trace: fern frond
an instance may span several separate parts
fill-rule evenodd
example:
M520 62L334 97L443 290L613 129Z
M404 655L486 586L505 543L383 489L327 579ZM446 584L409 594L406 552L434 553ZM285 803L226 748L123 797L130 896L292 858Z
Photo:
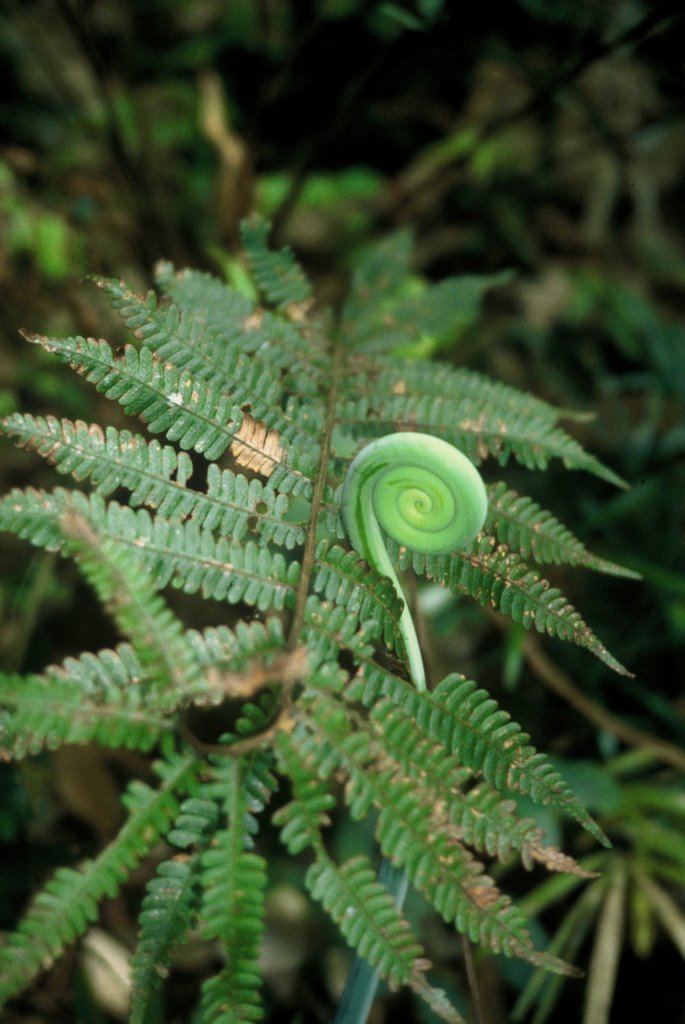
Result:
M139 563L126 548L95 530L87 516L69 507L60 519L60 526L67 541L66 552L74 557L84 575L125 637L129 639L139 658L146 679L153 686L156 705L161 707L165 695L173 704L175 693L187 689L200 674L200 669L193 657L192 648L186 643L184 627L160 596L146 575L141 573Z
M526 558L533 557L536 562L579 565L601 572L638 580L639 574L590 553L579 539L561 522L531 499L507 488L506 483L500 482L488 488L488 511L485 529L496 534L498 540Z
M116 356L105 341L78 337L63 339L49 338L22 332L29 342L41 345L92 383L110 399L118 401L129 414L141 416L151 433L164 433L170 441L178 442L182 449L197 451L210 461L215 460L231 446L246 421L261 422L243 412L233 397L227 394L221 381L202 379L159 358L147 348L138 350L128 344ZM278 455L261 453L270 470L269 474L277 472L278 486L294 490L309 489L316 465L316 450L311 438L304 436L300 427L279 414L272 407L267 427L271 435L291 443L287 452L279 446ZM249 440L242 437L240 442L243 449L251 447Z
M273 416L280 405L281 385L271 367L255 351L247 355L243 350L241 324L228 320L219 334L207 328L206 318L197 310L183 312L173 303L160 304L154 292L149 292L144 298L131 291L122 280L97 278L92 279L110 298L113 306L136 337L154 352L158 359L170 362L180 370L187 370L198 380L213 381L220 380L224 389L238 405L249 404L255 416L262 418Z
M259 994L261 979L258 957L263 929L264 893L266 882L266 865L263 858L245 849L249 840L246 831L246 803L242 780L249 771L249 760L236 757L228 767L229 783L225 798L225 808L229 823L227 828L215 834L211 847L201 855L202 870L203 900L201 912L201 927L204 938L220 940L226 961L220 972L203 985L199 1017L200 1021L227 1024L260 1020L263 1015Z
M283 380L284 387L297 382L297 393L300 397L319 398L329 365L323 346L313 344L311 338L311 320L307 325L307 339L299 324L280 313L254 307L250 300L210 275L191 270L174 271L172 264L162 263L156 276L156 282L161 289L180 309L189 314L200 314L207 326L217 337L240 338L240 349L246 353L259 353L263 362L286 373Z
M208 628L201 632L190 630L187 634L188 642L193 646L195 658L205 669L219 665L227 665L239 672L251 658L267 661L276 653L285 650L286 642L284 637L282 623L277 618L270 618L263 621L245 622L239 621L233 630L223 625Z
M174 951L184 940L191 926L196 906L199 855L198 848L205 844L206 838L216 821L217 809L215 802L194 798L183 801L174 828L167 837L170 842L184 849L194 848L190 854L178 855L160 864L155 875L149 882L139 918L140 929L137 947L131 963L133 981L129 1024L144 1024L150 1003L162 984Z
M421 359L404 360L397 358L389 361L354 355L350 360L350 366L355 370L354 383L347 386L351 398L365 397L372 403L379 396L409 396L416 401L421 398L432 399L438 407L441 402L453 402L468 401L472 408L495 409L507 420L512 416L521 415L554 424L567 412L535 396L465 368Z
M576 820L603 845L609 845L608 840L549 761L528 743L529 737L493 699L473 682L454 674L448 676L430 693L418 693L411 684L376 665L370 668L364 666L360 675L350 682L346 699L360 702L371 709L383 696L402 708L414 722L416 730L432 740L443 745L463 765L479 773L500 792L518 792L529 795L534 802L554 808Z
M467 275L457 278L448 278L436 284L427 285L419 295L402 294L376 302L368 300L357 307L358 316L354 317L355 303L349 304L345 335L353 347L366 353L379 354L395 350L406 351L407 347L427 336L439 339L452 334L470 324L478 314L483 296L487 290L507 280L511 275L507 272L488 275Z
M156 875L149 881L139 917L140 930L138 944L131 961L133 983L129 1020L130 1024L143 1024L150 1007L163 983L174 951L185 939L191 926L196 896L196 859L179 855L159 864Z
M422 799L432 808L434 827L481 853L486 853L507 864L517 852L526 868L531 868L534 862L544 863L549 870L562 871L582 877L594 877L593 873L587 872L572 858L546 843L544 833L535 820L517 815L515 802L506 798L485 783L465 788L474 776L472 770L463 767L459 759L448 753L445 747L430 740L416 730L414 720L405 710L387 699L380 699L373 709L371 719L381 727L383 747L411 773L414 783L423 793Z
M10 933L0 951L0 1000L4 1001L23 990L40 971L50 966L63 949L86 931L97 916L99 902L104 896L113 897L122 883L141 859L169 829L178 811L177 792L192 789L197 780L198 764L193 757L178 758L167 770L161 786L156 791L136 780L130 784L124 799L130 815L117 837L95 860L87 861L78 869L60 868L33 901L16 931Z
M58 488L51 493L32 490L11 492L0 501L0 529L11 531L35 545L54 551L62 550L66 543L61 524L62 515L71 507L86 516L97 528L133 553L150 576L154 586L161 589L170 582L188 593L200 591L207 597L231 603L243 601L265 611L268 607L282 608L294 594L299 571L299 562L287 564L280 552L272 553L251 541L240 544L215 537L212 531L200 528L195 522L175 523L158 516L153 520L145 509L134 510L114 502L105 503L98 494L87 495Z
M626 487L625 481L582 448L578 442L564 431L550 424L548 417L517 411L508 415L494 406L471 402L468 398L457 400L399 394L371 402L366 398L348 400L341 408L340 422L356 436L371 437L400 430L424 432L444 439L458 448L477 464L491 456L502 466L512 457L530 469L545 469L552 458L560 458L567 468L587 471L619 487Z
M160 304L152 291L144 299L134 293L122 281L94 278L95 283L110 296L113 306L123 318L127 327L153 352L156 359L192 375L194 381L210 383L220 381L222 390L241 408L250 410L252 417L291 442L297 439L315 441L320 434L322 424L310 402L305 415L299 415L300 401L291 394L285 407L283 401L283 384L277 369L263 345L245 345L245 330L241 321L227 321L217 333L207 327L206 319L198 310L182 311L174 303Z
M294 799L276 812L272 819L275 825L280 828L280 839L291 854L296 854L311 846L318 850L321 844L321 830L330 824L329 811L334 807L336 802L328 786L319 776L319 770L302 757L301 752L290 736L280 733L277 740L276 753L282 771L291 781Z
M372 805L378 812L376 834L385 855L395 866L404 868L413 883L435 907L442 916L473 940L508 956L519 957L561 973L573 972L569 966L534 948L524 915L483 871L483 867L448 829L436 829L432 801L424 799L413 778L405 776L401 764L388 757L384 751L376 755L361 731L350 732L341 727L340 711L330 701L320 698L308 722L337 753L340 767L350 779L344 796L354 818L365 817Z
M0 422L0 429L15 437L21 447L34 450L54 463L59 472L72 474L79 481L90 479L99 493L106 495L122 486L130 491L129 503L132 507L149 506L167 518L194 519L199 525L240 540L250 532L266 544L271 542L291 548L303 542L305 534L301 525L285 521L289 498L259 480L247 478L209 463L206 493L193 490L188 485L193 469L191 460L186 453L129 431L108 427L104 430L96 424L19 414L14 414Z
M306 302L311 297L311 285L289 247L285 247L278 251L270 250L267 243L270 227L262 218L252 217L241 224L241 237L250 271L262 294L268 303L277 306L288 305Z
M0 421L2 432L14 437L18 446L38 453L52 463L61 474L72 474L77 481L89 479L104 496L121 486L132 492L131 502L136 505L148 504L169 514L187 515L186 506L193 494L186 486L193 472L192 461L186 453L129 431L76 421L16 413Z
M586 649L619 674L629 676L630 672L614 658L560 591L528 566L520 556L491 537L481 534L469 547L449 555L431 556L400 552L395 542L388 542L388 550L403 568L410 560L415 572L439 583L454 593L468 594L485 606L497 609L528 629L534 628L539 632L572 642Z
M146 751L152 748L169 729L169 720L158 707L151 704L146 686L141 685L143 669L133 649L126 643L113 650L104 649L97 654L86 653L79 658L68 658L62 666L50 666L43 674L23 677L9 674L0 677L0 706L6 713L0 736L0 759L19 758L63 745L95 742L110 748L126 747Z
M155 283L186 316L199 316L209 332L216 338L239 336L246 330L246 324L255 312L255 305L251 298L210 274L186 268L178 270L169 261L160 261L155 268Z
M312 865L307 872L306 883L313 897L321 902L325 909L339 926L345 938L372 966L380 968L383 960L389 961L386 946L387 938L393 940L395 957L385 965L388 982L393 989L409 981L415 961L422 951L397 911L389 894L376 880L376 874L365 856L361 855L352 858L339 867L327 858ZM379 942L379 926L385 932L383 944Z
M305 882L313 897L321 902L350 945L385 978L392 990L407 984L431 1005L440 1019L453 1024L463 1024L463 1018L447 1001L443 992L433 989L426 980L425 973L430 965L404 916L399 912L387 890L376 879L376 874L365 855L356 856L339 865L321 852L318 861L308 869Z
M404 282L410 271L413 252L413 232L407 226L393 232L369 247L356 264L352 273L350 295L345 305L344 320L352 320L366 309L366 304L384 301L394 295Z
M315 761L309 754L302 736L279 734L277 753L283 769L292 781L294 799L274 815L274 823L281 827L281 839L293 855L311 846L317 858L308 871L305 880L312 895L322 903L350 945L387 979L392 988L407 983L436 1009L442 1019L460 1024L461 1020L440 991L432 988L425 979L425 971L430 965L422 957L422 950L404 917L385 888L376 879L376 874L365 857L355 857L341 865L336 864L326 851L320 831L330 823L328 812L336 801L319 775L326 770L318 756Z
M141 416L152 433L165 433L169 441L177 441L184 450L193 449L210 460L216 459L227 449L242 421L243 414L235 401L216 382L203 380L158 359L146 348L138 350L128 344L116 356L105 341L78 337L63 339L49 338L23 332L28 341L41 345L92 383L108 398L118 401L127 413Z

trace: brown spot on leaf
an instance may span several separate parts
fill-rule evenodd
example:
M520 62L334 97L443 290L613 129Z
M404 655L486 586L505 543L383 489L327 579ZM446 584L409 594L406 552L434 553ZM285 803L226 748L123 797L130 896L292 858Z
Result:
M498 888L493 884L487 884L481 881L479 881L474 884L465 884L462 886L467 897L481 909L485 910L495 904L499 899L501 894Z
M558 871L584 878L598 878L600 873L584 869L574 858L553 846L538 846L530 843L523 849L522 854L527 853L530 859L542 864L550 871Z
M275 430L269 430L263 422L257 421L250 415L246 414L239 429L236 433L229 449L238 464L268 478L283 458L283 450L280 445L279 433Z
M243 326L244 330L247 331L255 330L260 328L263 318L263 310L257 309L244 321Z
M308 299L299 303L291 303L285 307L285 311L290 320L294 322L301 322L305 320L313 305L313 299Z

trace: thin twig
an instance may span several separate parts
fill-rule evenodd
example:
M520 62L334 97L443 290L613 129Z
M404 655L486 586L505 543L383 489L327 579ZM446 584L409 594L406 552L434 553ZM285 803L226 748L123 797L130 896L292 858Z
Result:
M321 445L321 452L314 485L306 537L296 595L295 608L288 639L288 649L293 650L297 647L304 620L305 607L309 591L309 583L314 564L317 536L317 525L322 506L323 496L327 478L331 439L341 379L343 351L337 344L333 350L331 374L331 387L329 392L327 413Z
M685 752L674 744L651 735L625 722L613 714L596 701L582 693L563 670L559 668L545 652L535 636L527 635L523 643L523 655L532 670L545 685L572 706L582 715L598 727L612 734L629 746L645 748L661 761L681 771L685 770ZM505 629L506 623L502 622L501 627Z
M474 961L472 947L468 936L462 935L462 942L463 953L468 983L471 995L471 999L474 1024L485 1024L477 974Z

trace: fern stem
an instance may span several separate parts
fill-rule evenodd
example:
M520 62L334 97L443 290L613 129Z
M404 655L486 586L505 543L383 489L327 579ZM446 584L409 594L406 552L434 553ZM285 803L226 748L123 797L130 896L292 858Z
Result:
M474 1019L474 1024L485 1024L477 976L471 943L467 935L462 935L462 946L467 978L471 994L471 1000Z
M293 617L289 633L287 648L293 651L298 645L304 622L305 607L309 591L309 585L314 563L317 539L317 524L322 507L327 475L331 440L340 388L343 354L343 348L338 344L334 344L331 371L331 386L329 391L324 431L321 443L321 452L315 480L299 579L297 587Z

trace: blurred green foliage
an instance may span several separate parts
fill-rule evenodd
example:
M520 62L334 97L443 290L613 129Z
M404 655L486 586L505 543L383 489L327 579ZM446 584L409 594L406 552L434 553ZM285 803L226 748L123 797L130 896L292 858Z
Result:
M96 292L79 283L88 272L123 276L144 290L159 258L221 271L236 284L241 268L234 258L238 221L255 207L275 222L277 241L294 244L327 301L336 301L355 255L380 235L410 224L418 240L412 301L445 275L511 273L479 319L469 318L460 332L416 342L421 355L431 350L595 417L575 425L579 437L633 486L618 496L596 481L577 487L567 474L540 474L535 499L567 520L593 549L642 573L643 582L584 580L559 570L559 581L636 678L617 681L567 650L563 667L578 689L625 724L677 746L685 735L682 689L685 642L685 133L680 60L672 45L683 29L680 4L639 0L561 3L498 0L474 9L435 0L334 0L217 2L213 0L29 0L0 10L0 290L0 407L98 420L97 399L65 383L63 371L17 340L18 329L116 335ZM485 614L453 602L426 609L445 645L495 693L504 687L513 713L545 747L592 766L591 792L617 795L602 822L618 845L601 880L586 889L549 896L545 927L575 945L579 964L594 959L621 947L613 1014L664 1008L664 1020L683 1014L669 972L681 968L683 909L681 765L638 760L625 776L621 740L550 693L528 659L519 632L509 632L505 646ZM83 589L83 614L61 619L61 609L76 597L74 577L51 561L36 569L20 545L4 548L1 650L8 666L36 666L92 643L81 636L104 629ZM303 980L303 964L323 993L335 989L334 950L310 942L316 921L300 918L293 941L301 955L285 978L273 970L273 1019L322 1020ZM503 1021L515 1003L561 1023L581 1020L582 985L537 989L537 982L506 978L491 986L491 1021ZM36 833L16 776L6 775L0 832L11 842L36 837L36 862L56 839L42 820ZM93 825L63 797L49 796L55 833L78 849ZM2 489L49 478L33 459L4 449ZM443 962L437 938L433 959L455 985L454 949ZM413 1013L400 996L389 1002L388 1017ZM593 1002L586 1024L603 1024L607 1014ZM31 1000L10 1021L37 1019ZM34 808L47 797L30 787Z

